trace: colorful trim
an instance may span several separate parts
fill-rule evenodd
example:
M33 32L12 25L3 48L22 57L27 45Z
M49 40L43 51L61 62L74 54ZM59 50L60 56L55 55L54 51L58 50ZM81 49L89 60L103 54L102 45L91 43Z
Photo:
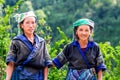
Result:
M75 70L77 69L69 69L68 73L65 80L97 80L96 75L92 73L93 72L89 69Z
M63 66L59 60L58 58L54 58L53 61L53 62L58 69L59 69Z
M89 41L87 47L92 47L96 45L93 41ZM73 41L72 44L74 46L78 46L79 45L78 41Z
M11 56L8 56L6 59L6 64L8 64L10 62L14 62L15 64L16 59L15 61L15 57Z
M47 60L46 62L45 60L45 66L51 67L52 65L52 61L51 60Z
M94 42L88 42L87 46L84 52L82 50L78 42L79 41L74 41L73 44L74 45L78 47L80 54L87 65L88 70L90 68L90 64L89 64L87 59L85 55L84 55L88 49L89 47L93 47L95 45Z
M29 41L24 34L22 34L17 36L12 40L17 39L23 42L29 49L31 52L33 50L33 46L32 45Z
M96 67L96 72L98 72L100 70L105 71L106 69L106 67L103 63L101 64L100 65Z

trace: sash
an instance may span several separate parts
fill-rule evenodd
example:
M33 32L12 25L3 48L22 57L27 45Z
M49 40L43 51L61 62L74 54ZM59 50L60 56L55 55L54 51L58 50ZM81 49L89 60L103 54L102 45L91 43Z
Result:
M94 43L92 43L88 42L87 49L86 47L85 52L84 54L80 47L79 42L77 46L79 50L79 52L81 55L86 64L88 69L88 74L90 70L90 72L91 72L93 76L92 75L91 80L97 80L95 73L96 74L95 68L91 68L87 58L85 55L85 54L89 47L94 46ZM85 74L84 73L84 75L85 75ZM83 79L84 79L84 78L83 77Z
M30 43L29 43L27 38L22 34L18 36L13 39L19 40L25 44L29 49L31 51L25 61L24 60L22 64L17 66L14 72L15 72L17 73L13 74L13 79L14 77L14 75L19 74L19 78L21 79L26 78L26 79L32 76L33 75L35 75L31 72L28 72L24 67L24 65L31 61L34 57L35 59L35 57L37 54L38 48L39 50L40 42L44 41L43 40L43 39L36 35L35 36L35 42L36 42L32 48ZM41 70L37 72L43 73L41 71L43 70ZM41 73L41 79L43 75ZM16 80L17 80L17 79L16 78Z
M78 42L76 42L77 44L77 46L79 50L79 52L86 64L88 69L84 69L80 70L69 69L69 71L67 75L66 80L89 80L87 79L93 80L97 80L95 73L95 69L94 68L90 68L90 65L86 56L85 57L85 53L81 50L80 46ZM90 46L94 46L88 43L87 48L86 47L85 52L87 51Z
M88 69L90 69L90 66L87 59L85 55L81 49L79 43L78 43L77 47L78 47L80 55L81 55L86 64ZM87 48L84 50L87 51L88 49L88 45Z
M33 47L34 48L30 47L30 43L28 43L28 41L26 37L22 34L23 35L18 36L18 40L19 39L29 48L31 52L30 53L26 59L23 63L23 65L27 64L29 61L37 55L37 53L36 53L39 47L40 43L37 35L35 41L36 39L36 42Z
M97 80L95 75L93 74L91 69L85 69L79 70L73 69L69 69L68 73L65 80Z

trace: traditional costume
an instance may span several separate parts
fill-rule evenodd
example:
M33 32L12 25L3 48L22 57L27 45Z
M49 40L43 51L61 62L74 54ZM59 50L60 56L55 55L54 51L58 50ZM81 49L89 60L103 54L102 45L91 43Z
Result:
M103 57L100 51L98 44L96 42L92 41L89 40L86 48L81 48L81 47L77 40L74 40L74 41L66 45L66 46L61 53L58 54L56 58L53 59L53 62L58 69L62 67L65 63L69 62L68 65L68 70L66 78L66 80L94 80L98 79L96 77L96 73L100 70L104 71L105 69L106 71L106 68L104 64ZM92 26L93 29L94 25L92 21L88 19L81 19L77 21L72 25L75 27L82 25L87 25Z
M46 44L44 39L38 36L37 34L33 33L34 37L34 43L31 43L25 35L23 31L23 34L17 35L19 36L14 37L11 43L10 48L8 54L6 58L6 64L10 63L8 62L13 62L15 66L14 65L14 70L12 74L12 78L10 79L15 80L43 80L44 78L44 69L47 65L49 68L50 62L51 64L50 60L50 57L46 48ZM31 12L27 12L20 14L18 14L16 15L18 24L20 28L20 24L26 17L30 17L32 16L36 18L35 13L34 15L33 11L29 11Z
M21 35L20 35L14 38L11 43L10 49L8 53L8 55L6 59L6 63L13 62L15 63L15 68L12 76L12 80L25 79L25 80L27 79L32 80L30 79L37 80L43 80L43 70L45 66L49 66L50 62L50 60L49 55L47 51L46 46L44 39L40 37L35 34L34 37L35 35L34 45L32 45L32 43L26 38L24 34L23 34Z

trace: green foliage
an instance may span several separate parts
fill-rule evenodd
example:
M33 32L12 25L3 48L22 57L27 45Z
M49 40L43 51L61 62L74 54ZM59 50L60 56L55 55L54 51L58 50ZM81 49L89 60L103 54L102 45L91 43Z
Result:
M6 58L6 54L8 50L8 47L10 42L10 38L9 38L10 37L10 33L8 33L9 32L10 26L9 25L6 25L6 23L2 21L4 21L4 18L2 16L0 22L1 25L0 25L0 80L4 80L5 77L5 58ZM2 24L1 24L2 23Z
M6 65L2 58L0 56L0 80L5 80L5 66L6 68L5 64Z
M10 39L9 37L10 35L9 33L7 33L8 31L7 31L10 27L9 26L0 25L0 33L1 35L0 35L0 52L1 53L0 56L2 56L3 59L5 59L6 53L8 51L8 45L9 45ZM7 32L6 32L7 31Z
M26 12L32 10L34 10L32 6L32 5L31 1L25 1L21 4L20 9L18 12L23 13L21 12Z
M55 58L56 57L58 53L60 53L62 49L66 44L70 42L70 40L65 34L63 31L61 31L60 27L57 27L58 32L59 31L61 38L61 39L55 42L53 42L49 50L49 51L51 58ZM65 65L60 69L59 70L56 68L49 69L49 73L48 80L59 80L57 79L62 80L64 80L66 76L67 72L67 65Z
M56 35L60 35L59 34L57 31L57 30L56 26L60 26L61 30L70 38L72 38L73 33L73 29L71 27L73 22L80 18L90 18L95 21L95 33L96 31L94 38L95 36L95 41L99 42L103 42L110 41L112 46L116 46L116 45L120 44L119 39L119 34L120 30L119 28L120 22L119 24L120 18L120 9L119 11L120 5L120 1L118 0L88 0L54 0L48 1L50 0L28 0L26 1L24 0L22 4L20 6L18 10L16 11L17 13L26 11L33 10L37 13L38 19L40 19L42 15L46 21L46 22L51 28L54 32L52 32L51 36L53 36L51 40L52 41L60 40L59 39L60 37ZM11 7L14 3L15 5L16 0L5 0L7 1L6 4L9 4ZM14 25L13 24L14 28L16 28L16 26ZM16 30L17 29L12 29L15 30L15 31L12 32L16 32ZM113 37L114 35L114 39Z
M52 58L56 57L59 52L61 52L65 45L71 41L72 35L73 34L72 23L76 20L80 18L84 18L84 17L93 19L95 22L95 32L94 37L95 41L99 42L103 42L99 44L104 57L105 62L107 69L107 70L103 75L103 80L116 80L120 79L120 67L119 69L120 63L119 59L120 55L120 48L119 44L120 44L119 34L120 30L119 28L120 22L119 24L120 18L120 9L119 11L120 5L120 1L118 0L88 0L50 0L52 1L46 0L26 0L28 1L22 0L5 0L0 0L0 80L4 80L5 76L5 57L10 43L10 39L11 35L13 35L14 31L16 35L17 29L16 25L13 24L15 20L8 20L12 17L12 13L21 12L30 10L34 10L36 14L38 17L38 26L36 32L42 37L46 40L48 49L51 57ZM64 80L65 76L67 72L67 65L64 65L60 70L53 68L49 69L49 77L48 75L49 80ZM4 6L6 8L3 8L3 4ZM55 28L57 27L55 26L61 26L59 27ZM108 41L110 42L105 42Z
M50 51L49 51L52 58L54 58L56 55L57 54L60 52L61 52L62 48L68 43L70 42L70 40L65 34L63 31L61 31L60 27L57 27L58 32L59 31L61 37L62 38L57 41L52 43L51 46Z
M47 25L46 21L45 21L44 17L43 18L40 18L40 16L39 17L40 19L38 20L38 27L36 28L36 33L45 39L47 44L49 44L51 40L52 37L51 37L51 33L52 33L51 27ZM42 17L42 16L41 16Z
M9 35L10 26L6 24L8 24L8 15L5 16L0 16L0 80L4 80L5 76L5 61L7 50L8 52L8 48L10 41L10 37L9 39L10 33ZM2 4L3 4L3 3L2 2ZM6 10L7 12L7 9Z
M120 46L116 46L115 48L110 45L109 42L108 42L104 43L105 44L101 43L99 44L103 55L104 57L105 62L107 69L107 70L104 74L104 75L103 79L106 80L116 80L120 79L120 74L119 76L120 72L119 70L120 68L119 69L120 63L119 59L120 55Z
M7 54L10 43L10 39L11 41L10 36L10 30L11 26L9 24L9 18L13 11L16 10L17 5L16 5L12 7L8 6L2 10L6 13L4 14L6 15L0 16L0 80L4 80L5 78L5 72L6 62L5 64L6 54ZM17 2L20 3L20 1Z
M63 30L68 37L71 38L73 33L72 31L73 31L71 27L73 22L80 18L90 18L95 21L95 31L96 33L94 37L95 37L95 41L99 42L103 42L110 41L111 43L111 45L115 46L119 44L119 34L120 30L119 28L120 22L119 24L120 18L120 9L119 11L120 5L120 1L118 0L88 0L90 1L86 0L50 0L52 1L46 0L35 0L37 1L31 0L33 4L33 6L35 10L42 9L45 13L47 17L46 20L49 25L50 25L52 30L54 31L56 31L52 34L53 38L52 41L55 41L59 39L60 37L56 35L60 35L59 34L57 31L56 26L60 26L61 30ZM111 37L115 36L114 37L114 38ZM36 6L37 5L39 6Z
M59 70L56 68L51 68L50 70L49 68L49 73L48 80L65 80L66 74L67 74L67 70L63 68L59 69Z

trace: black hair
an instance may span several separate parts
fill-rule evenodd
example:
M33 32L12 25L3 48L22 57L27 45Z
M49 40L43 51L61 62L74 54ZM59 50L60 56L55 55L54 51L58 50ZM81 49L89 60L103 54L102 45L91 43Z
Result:
M73 33L74 40L78 40L79 38L76 34L76 32L78 28L78 26L75 26L74 29L74 35Z

